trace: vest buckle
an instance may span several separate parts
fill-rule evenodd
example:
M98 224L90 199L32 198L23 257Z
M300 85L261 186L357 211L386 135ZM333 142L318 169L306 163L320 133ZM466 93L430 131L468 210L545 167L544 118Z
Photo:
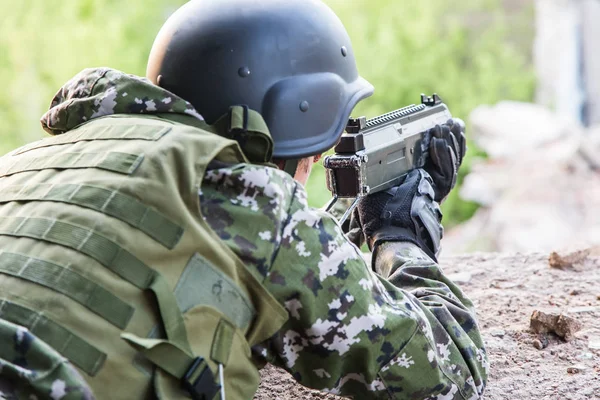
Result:
M190 393L193 400L212 400L222 387L216 383L212 372L205 360L201 357L197 357L193 361L182 379L182 385L185 390Z

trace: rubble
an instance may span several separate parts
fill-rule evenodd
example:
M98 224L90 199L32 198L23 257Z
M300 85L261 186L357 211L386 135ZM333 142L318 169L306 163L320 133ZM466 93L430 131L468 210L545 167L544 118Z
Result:
M582 329L582 324L570 317L560 314L545 313L538 310L534 310L530 320L530 329L536 333L553 333L567 341L571 340L576 332Z
M586 367L578 366L567 367L567 372L571 374L576 374L582 372L585 368Z
M571 253L565 256L561 256L556 252L552 252L549 257L549 266L552 268L563 269L570 268L574 268L575 265L580 264L586 261L590 255L591 249L586 249Z
M546 336L542 335L540 335L538 339L534 339L532 343L533 347L534 347L539 350L543 350L544 349L548 346L549 342Z

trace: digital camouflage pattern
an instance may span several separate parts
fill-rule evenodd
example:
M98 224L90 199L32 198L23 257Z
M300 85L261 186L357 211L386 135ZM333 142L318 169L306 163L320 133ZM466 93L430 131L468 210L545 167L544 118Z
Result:
M290 318L277 335L253 349L258 365L268 361L287 369L301 384L325 391L359 398L430 399L443 400L480 398L486 381L488 365L472 304L457 287L444 276L442 270L418 248L406 243L389 243L382 245L373 266L377 273L365 262L359 249L346 239L337 223L329 214L308 207L305 189L284 172L266 166L241 164L214 168L207 173L200 193L201 213L219 236L246 264L264 276L264 285L288 310ZM67 83L54 99L50 111L42 117L42 125L50 134L60 134L94 118L115 114L166 113L192 115L199 122L202 118L189 103L141 78L104 68L85 70ZM77 383L82 381L61 357L62 363L50 375L70 397L55 397L86 399L92 396ZM33 382L23 372L13 349L0 372L0 379L11 382L16 375L28 384ZM31 361L31 376L44 369ZM42 393L49 387L40 381L35 393ZM19 396L22 382L10 389Z
M172 93L153 84L148 79L127 74L110 68L92 68L84 70L66 83L58 92L53 99L49 111L42 116L41 121L43 129L53 135L64 133L87 121L104 116L118 114L131 114L178 113L190 115L198 119L204 120L191 104Z
M56 400L93 400L94 396L82 377L70 363L53 349L24 328L6 321L0 320L0 341L2 345L0 349L0 399L15 400L49 399Z
M202 213L213 229L248 265L256 268L265 278L264 284L288 310L290 318L281 331L267 343L253 349L257 358L285 368L303 385L328 392L360 398L431 399L443 400L479 398L483 392L488 370L487 358L478 329L473 306L457 286L445 278L441 269L417 247L408 243L385 243L380 249L374 272L365 262L359 249L346 239L336 221L327 213L309 208L305 190L285 173L275 169L252 165L239 165L234 167L215 169L208 172L200 196Z

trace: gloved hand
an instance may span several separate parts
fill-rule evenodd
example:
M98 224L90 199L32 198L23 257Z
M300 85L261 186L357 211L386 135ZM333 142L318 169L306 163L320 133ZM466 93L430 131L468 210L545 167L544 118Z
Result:
M435 261L440 249L440 241L443 235L443 228L441 224L442 214L438 205L434 200L434 192L431 178L422 168L410 172L400 185L387 190L366 196L360 199L350 224L348 236L354 243L360 245L365 238L370 248L375 254L378 245L387 241L406 241L414 243L422 249Z
M465 125L463 121L459 119L454 118L449 120L445 124L437 126L429 130L431 139L429 147L429 156L424 167L431 177L433 181L433 185L435 193L435 201L441 203L447 196L456 183L458 170L466 153Z

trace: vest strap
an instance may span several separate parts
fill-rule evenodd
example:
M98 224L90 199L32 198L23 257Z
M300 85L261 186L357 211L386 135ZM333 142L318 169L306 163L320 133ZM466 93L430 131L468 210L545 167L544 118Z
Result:
M129 175L133 173L139 166L143 160L144 154L133 154L114 152L108 152L106 153L62 153L54 155L30 158L19 158L13 163L1 169L0 170L0 177L10 176L19 173L33 171L38 171L48 169L71 169L94 168L102 169L122 174Z
M76 225L51 219L18 217L0 217L0 235L31 238L45 241L63 246L84 254L90 257L132 284L141 289L148 289L154 277L154 271L148 267L133 255L116 243L101 235L93 230Z
M192 351L189 345L188 341L182 313L178 306L174 293L170 290L166 281L162 275L154 272L154 279L149 288L154 294L157 300L162 321L168 340L172 347L179 349L191 355Z
M233 341L233 337L235 333L235 326L225 319L221 319L216 329L211 348L211 359L216 363L226 366L228 362L231 350L231 346Z
M125 333L120 336L128 343L147 358L151 362L159 367L175 378L181 381L183 387L191 394L193 399L212 399L221 388L224 382L216 383L215 375L203 357L191 357L190 353L171 341L160 339L142 338L129 333ZM211 359L224 367L228 361L235 332L235 326L225 319L221 319L216 329L211 348Z
M50 219L36 218L6 217L0 217L0 235L5 235L21 237L28 237L61 245L87 255L132 284L143 290L151 290L156 297L161 317L170 346L187 353L188 358L191 358L191 351L188 341L182 314L174 294L170 289L164 277L147 266L128 251L101 235L90 229L71 224Z
M69 132L69 135L59 135L43 139L24 146L13 155L18 155L36 149L59 145L72 144L84 141L99 140L136 140L157 141L171 131L172 127L164 127L160 128L155 125L149 125L137 122L137 124L128 126L118 125L108 125L103 127L103 129L99 129L98 124L94 124L92 129L84 126L74 131Z
M181 348L170 340L160 339L142 338L130 333L122 333L121 338L141 353L150 361L171 375L179 379L183 379L191 364L195 361L191 353Z
M0 318L4 319L12 323L26 327L35 335L52 347L78 367L89 375L94 376L101 368L106 359L106 354L102 352L87 342L64 327L41 314L23 306L16 304L6 300L0 299Z
M181 382L183 388L188 391L194 400L212 400L222 386L216 383L215 375L206 362L202 357L192 357L182 350L168 341L157 339L143 339L131 334L125 333L121 337L153 363Z
M117 327L121 329L125 329L133 314L135 309L101 286L64 266L16 253L0 252L0 272L9 275L17 277L46 287L65 295L79 303Z
M217 132L224 137L237 141L249 161L253 163L266 163L271 160L273 149L273 142L267 126L261 115L257 112L248 108L246 105L231 106L228 113L215 122L214 126Z
M76 205L94 210L118 219L138 229L167 248L172 249L177 245L184 232L183 228L152 207L147 206L133 197L117 191L89 185L65 184L38 184L34 185L13 185L4 187L0 195L0 204L15 201L53 201Z

